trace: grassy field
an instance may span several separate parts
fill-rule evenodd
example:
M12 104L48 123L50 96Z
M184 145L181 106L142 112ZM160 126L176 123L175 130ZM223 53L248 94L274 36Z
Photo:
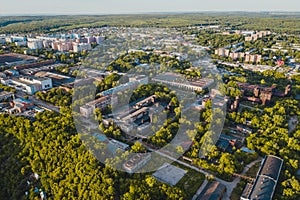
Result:
M175 186L181 189L186 193L187 197L187 199L192 199L193 196L205 180L205 175L175 162L172 163L169 159L164 157L160 157L152 156L152 160L153 159L151 162L152 164L157 163L164 163L162 162L170 163L175 166L187 171L187 172L184 176ZM156 167L161 167L159 166L152 166L150 167L150 163L146 165L146 168L149 167L151 168ZM152 173L147 173L150 175L155 172L150 172ZM159 159L156 163L155 159ZM156 155L155 153L152 155Z
M204 181L205 179L205 175L200 173L196 171L181 165L176 163L174 163L172 164L183 169L187 171L187 172L183 178L176 184L176 188L177 187L185 191L188 196L187 195L187 199L192 199L192 198Z

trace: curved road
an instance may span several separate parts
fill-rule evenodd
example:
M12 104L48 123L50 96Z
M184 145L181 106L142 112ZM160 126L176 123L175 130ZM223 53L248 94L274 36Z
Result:
M143 144L149 151L154 152L173 161L185 166L196 171L201 173L205 175L211 175L215 177L215 180L226 186L227 190L222 199L223 200L229 200L232 192L233 190L239 182L241 178L237 177L231 182L228 182L214 176L214 175L207 172L203 170L182 161L176 159L166 154L161 152L158 150L153 149L143 143ZM253 166L258 162L261 161L261 158L258 159L250 163L246 166L241 174L242 175L243 175Z

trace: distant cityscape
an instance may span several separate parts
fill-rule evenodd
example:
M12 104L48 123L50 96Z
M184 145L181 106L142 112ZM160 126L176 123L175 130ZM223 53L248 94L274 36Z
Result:
M13 32L0 35L0 112L1 122L0 129L3 133L0 140L6 141L6 135L13 134L12 138L26 137L19 144L22 153L16 153L22 161L12 160L19 165L24 160L29 163L18 169L25 182L21 184L18 199L98 199L83 192L72 192L96 183L94 179L84 186L80 185L87 173L92 174L106 186L98 190L108 194L102 199L189 199L198 200L233 199L248 200L299 199L300 168L298 164L299 158L300 45L299 28L297 34L276 31L262 27L255 29L240 28L233 22L215 20L219 16L214 16L213 22L174 27L151 27L118 26L78 27L67 30L51 31ZM198 156L207 135L211 134L213 128L221 124L221 130L208 155ZM84 156L79 163L64 163L68 156L64 153L63 146L70 148L70 153L78 151ZM34 149L40 143L60 149L46 159L42 153L46 148ZM76 188L68 183L64 186L63 180L75 173L82 178L71 178ZM193 127L184 131L182 139L175 138L180 126ZM98 156L108 158L105 164L90 159ZM120 38L127 42L126 51L120 48ZM213 117L215 113L224 115L224 122ZM96 147L89 149L81 146L92 142ZM61 166L49 167L46 163L59 162ZM109 62L102 57L92 56L100 51ZM5 125L6 118L12 122L11 127ZM120 167L120 171L113 169L114 164ZM181 116L196 116L196 120ZM52 121L57 127L47 127ZM141 45L132 49L131 43ZM155 170L146 171L156 164ZM111 47L104 49L111 40ZM34 133L40 129L40 137ZM44 172L45 168L56 172ZM60 186L64 194L58 194ZM0 198L11 199L3 194ZM84 141L88 135L93 139ZM2 154L9 152L0 148ZM38 127L43 122L46 128ZM156 160L157 155L163 163ZM134 70L139 73L130 74ZM129 95L128 101L123 101Z

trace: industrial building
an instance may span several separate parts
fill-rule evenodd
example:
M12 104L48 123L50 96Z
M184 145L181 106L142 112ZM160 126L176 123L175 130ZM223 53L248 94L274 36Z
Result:
M47 90L52 88L52 80L53 79L44 77L45 78L40 77L28 76L21 76L17 78L6 79L2 79L1 82L3 84L14 88L17 90L22 91L28 94L32 95L39 91Z
M214 81L213 79L205 78L201 78L200 80L192 81L185 80L183 76L179 74L168 72L167 73L161 74L153 78L152 77L152 81L168 85L179 88L180 89L192 91L201 91L213 85Z
M110 106L113 102L117 102L117 98L112 98L111 94L106 96L102 97L98 99L92 101L80 107L80 112L83 116L87 118L91 116L96 108L99 108L101 110L105 109L109 104Z
M275 190L283 163L282 159L278 157L270 155L267 155L263 160L255 181L253 184L249 183L246 186L240 199L243 200L271 200L274 194Z

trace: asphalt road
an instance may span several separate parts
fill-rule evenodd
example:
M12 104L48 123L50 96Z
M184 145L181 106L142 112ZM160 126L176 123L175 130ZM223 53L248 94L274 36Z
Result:
M147 146L143 143L144 145L149 151L154 152L173 161L185 166L196 171L208 176L210 175L215 177L215 180L219 182L224 185L227 189L227 190L222 199L223 200L230 200L230 197L233 190L240 181L240 177L236 177L232 182L228 182L216 177L212 174L205 171L189 164L174 158L168 155L157 150L155 150ZM261 159L257 159L246 166L241 174L242 175L243 175L255 164L260 161L261 161ZM197 192L198 193L201 188L202 187L200 187Z

